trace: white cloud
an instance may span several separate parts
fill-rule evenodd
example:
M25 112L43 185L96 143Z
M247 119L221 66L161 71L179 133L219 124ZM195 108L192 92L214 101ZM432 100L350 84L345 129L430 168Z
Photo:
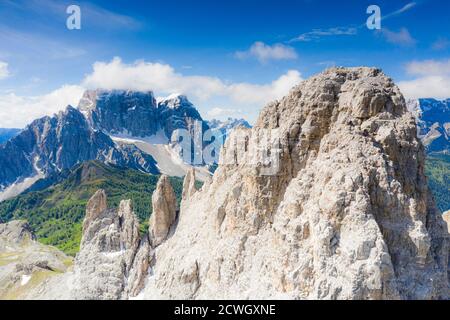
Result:
M409 99L428 98L445 99L450 97L450 76L426 76L414 80L408 81L402 81L398 83L398 85L405 97Z
M450 97L450 59L446 60L434 60L414 61L407 64L406 69L407 73L413 75L418 76L418 78L412 80L399 82L398 84L404 95L408 98L428 98L445 99Z
M411 2L405 5L401 8L400 9L388 14L382 18L385 20L389 18L393 17L408 11L413 8L416 7L417 3L415 2Z
M318 40L323 37L338 36L352 36L357 34L357 28L351 27L334 27L327 29L314 29L310 32L304 33L290 40L290 42L307 42L311 41Z
M264 64L270 60L284 60L297 59L298 56L294 48L281 44L268 45L262 42L257 41L246 51L239 51L235 53L235 56L240 59L245 59L251 57L253 57Z
M409 74L416 75L426 76L435 75L450 75L450 59L446 60L442 60L440 61L436 60L414 61L407 64L406 69Z
M166 64L138 61L132 64L124 64L121 59L116 57L110 62L95 62L93 72L84 79L83 86L91 88L116 89L151 90L160 95L166 95L175 92L180 92L197 101L206 101L216 97L229 98L234 102L240 104L256 103L263 104L275 99L277 99L288 93L289 89L302 80L301 75L297 70L290 70L286 73L271 83L265 85L245 83L227 83L216 77L204 76L185 76L175 71L174 68Z
M52 114L63 109L69 104L76 106L85 88L120 89L147 91L152 90L158 97L178 92L186 95L198 107L201 113L206 114L213 105L226 105L230 107L225 111L240 111L245 110L245 116L251 121L263 106L274 99L278 99L287 94L292 87L302 81L301 74L295 70L290 70L273 81L265 84L255 84L244 82L230 83L216 77L204 76L185 76L167 64L139 61L129 64L123 63L120 58L115 58L109 62L96 62L93 66L93 71L87 75L80 85L67 85L46 95L35 97L22 97L12 93L0 95L0 127L22 127L39 117ZM217 107L215 112L219 112Z
M288 72L269 84L263 85L258 85L246 83L241 83L233 84L227 87L226 92L233 100L242 104L250 103L255 104L260 104L260 107L273 100L280 99L289 92L292 87L302 81L301 74L295 70L289 70Z
M76 106L83 93L84 89L79 86L66 85L46 95L33 97L25 97L19 96L14 93L8 93L0 96L0 127L16 127L20 128L24 127L31 122L36 119L46 115L51 115L63 109L68 105Z
M406 28L402 28L397 32L392 31L384 27L381 31L382 34L385 38L387 42L398 45L403 46L413 46L416 44L416 40L414 39Z
M8 63L1 61L0 62L0 80L7 78L10 74L8 68Z

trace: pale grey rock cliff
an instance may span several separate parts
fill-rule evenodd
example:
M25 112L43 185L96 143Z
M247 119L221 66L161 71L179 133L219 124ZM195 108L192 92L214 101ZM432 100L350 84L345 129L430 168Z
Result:
M139 222L133 211L130 200L125 200L120 202L118 210L106 209L106 197L104 191L100 190L91 199L88 204L87 213L84 223L83 234L80 250L75 259L73 275L73 287L70 294L77 299L119 299L126 298L129 292L134 292L141 284L141 275L135 272L139 270L146 274L146 270L140 264L147 264L149 252L143 252L137 257L137 253L141 243L146 244L141 239L139 232ZM133 267L136 271L130 272ZM134 280L136 284L129 281Z
M153 194L152 199L152 214L150 220L150 226L149 233L151 241L151 245L155 247L162 243L167 237L171 227L176 219L177 211L177 202L175 193L167 176L163 175L158 181L156 189Z

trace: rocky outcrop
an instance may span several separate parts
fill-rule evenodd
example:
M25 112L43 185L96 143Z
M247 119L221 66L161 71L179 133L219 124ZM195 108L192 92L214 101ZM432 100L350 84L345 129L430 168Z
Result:
M160 128L163 128L165 133L168 138L171 138L175 130L182 129L187 130L194 141L198 130L200 129L195 127L200 124L202 132L204 132L209 129L208 125L203 119L193 104L188 99L185 95L174 94L158 100L158 108L160 112L162 124ZM202 143L202 137L200 137L200 143Z
M112 134L118 134L125 133L133 136L142 137L155 135L159 128L159 117L156 102L152 92L145 92L125 91L115 90L111 91L101 90L87 90L84 94L79 104L79 108L86 116L91 125L95 128L100 129Z
M128 293L136 292L136 287L142 286L142 275L137 272L148 273L144 266L148 265L150 251L145 250L136 256L142 241L143 247L148 248L141 239L139 232L139 222L132 209L130 200L125 200L120 202L118 210L106 209L106 197L104 191L100 190L89 201L87 214L84 222L83 235L80 250L75 260L73 276L74 280L74 288L71 293L76 299L117 299L126 298ZM135 271L130 272L134 267Z
M176 196L171 185L168 176L162 175L158 182L152 197L152 214L150 220L150 228L149 232L152 247L155 247L162 243L167 237L171 227L176 219L177 211L177 203Z
M235 144L232 136L242 134L235 131L227 141L220 159L236 159L220 164L209 186L184 198L175 234L155 250L155 265L142 295L147 298L158 297L186 299L220 298L361 299L442 299L448 297L448 234L441 216L434 204L426 184L423 147L416 137L415 123L398 88L380 70L368 68L331 69L304 82L283 99L266 107L252 130L244 130L244 143ZM265 162L238 161L250 158L251 146L258 145L258 137L266 131L278 132L279 161L273 162L279 166L265 175Z
M104 190L99 190L91 197L86 206L86 214L83 223L83 230L88 230L89 226L93 221L99 217L99 215L107 209L106 194Z
M26 221L11 221L10 223L0 224L0 300L5 299L25 299L29 297L29 294L51 279L59 277L64 272L68 270L72 263L72 259L55 248L46 246L37 242L34 234Z
M29 225L26 221L19 220L15 220L8 223L0 224L0 237L4 240L0 242L1 247L7 244L13 243L17 245L23 244L25 242L37 240Z
M186 201L192 197L197 190L195 184L196 180L195 173L195 169L191 168L187 173L185 177L183 182L182 199Z

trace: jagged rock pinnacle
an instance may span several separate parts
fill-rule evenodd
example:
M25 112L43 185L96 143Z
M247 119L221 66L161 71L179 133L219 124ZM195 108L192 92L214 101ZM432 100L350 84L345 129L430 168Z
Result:
M171 185L168 176L162 175L157 184L156 190L154 192L152 198L152 215L150 219L150 237L152 246L156 246L166 239L167 236L172 225L176 218L177 203L175 194Z
M90 199L87 204L86 209L86 215L83 224L83 231L86 231L93 220L97 219L100 214L101 213L107 209L107 198L106 194L104 190L98 190Z
M184 200L186 200L190 198L197 190L195 186L195 180L196 182L195 174L195 170L194 168L190 168L184 179L183 185L182 198Z

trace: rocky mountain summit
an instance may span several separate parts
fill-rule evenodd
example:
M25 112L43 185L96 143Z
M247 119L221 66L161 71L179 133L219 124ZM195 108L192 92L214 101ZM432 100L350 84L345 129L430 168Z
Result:
M262 112L254 128L233 130L221 153L221 162L213 177L199 191L195 186L195 171L191 169L185 178L180 209L174 207L170 188L162 177L154 196L154 220L147 235L140 237L131 205L125 199L116 210L109 210L104 192L98 191L90 201L85 219L81 249L75 260L73 270L51 279L29 293L29 297L40 298L121 299L130 298L153 299L157 298L180 299L260 299L275 298L298 299L449 299L448 274L449 234L441 213L436 207L428 189L424 172L424 149L418 137L414 118L407 111L405 100L393 81L376 68L332 68L303 82L282 99L268 105ZM256 157L252 153L268 147L261 144L261 136L269 132L276 142L271 144L270 161L249 161Z
M418 134L426 148L427 152L441 152L449 154L450 152L450 99L445 100L427 99L419 99L417 100L409 100L407 103L408 110L415 116L418 127Z
M29 125L16 136L0 147L0 193L13 185L23 184L16 194L22 191L39 179L61 171L88 160L98 160L103 162L137 169L146 172L155 173L159 172L152 157L133 146L117 144L107 135L101 131L93 129L80 111L68 105L65 110L52 117L44 117L35 121ZM15 194L7 194L11 197Z
M183 95L174 94L166 98L155 99L152 92L143 92L114 90L110 91L102 90L87 90L79 104L80 111L84 113L94 128L102 130L110 134L122 134L135 137L149 137L158 134L160 130L164 133L168 140L172 137L173 131L177 129L185 129L192 132L195 120L203 123L203 120L193 104Z

